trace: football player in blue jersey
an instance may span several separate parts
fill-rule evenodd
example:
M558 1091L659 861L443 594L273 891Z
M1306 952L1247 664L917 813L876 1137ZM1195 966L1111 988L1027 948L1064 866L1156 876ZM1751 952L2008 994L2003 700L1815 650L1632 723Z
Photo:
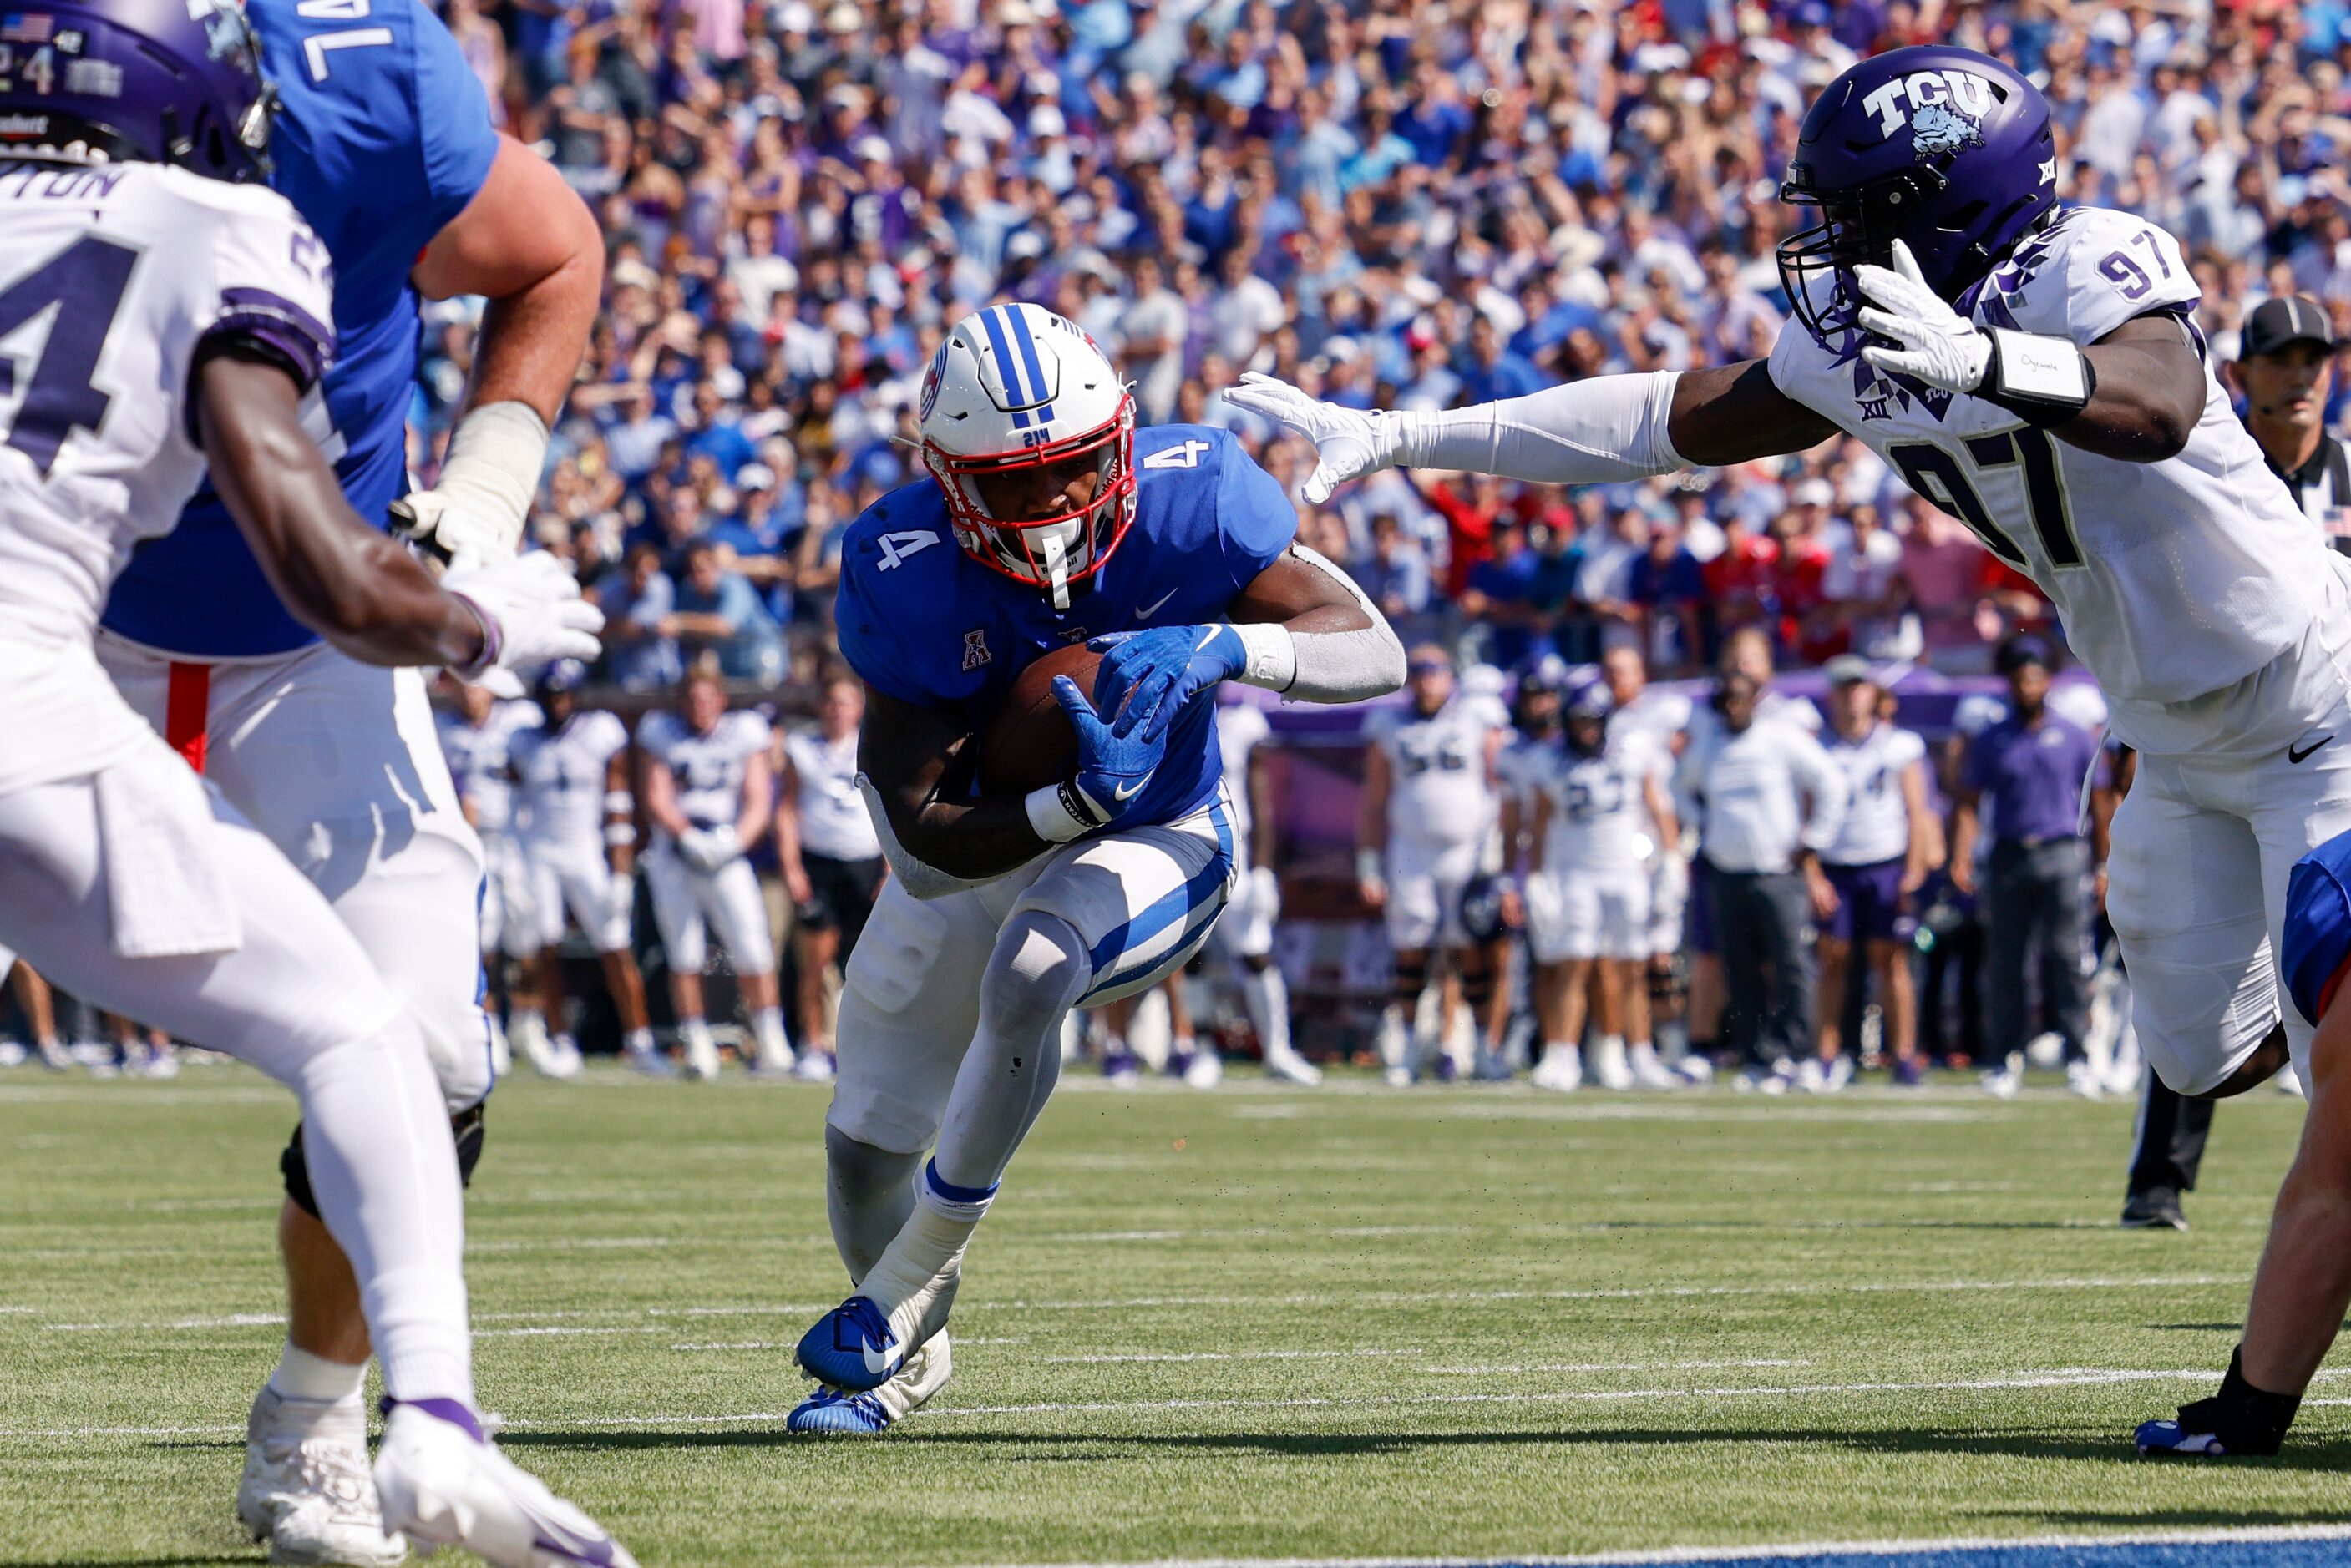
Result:
M927 370L919 408L921 447L930 476L876 501L844 536L837 617L842 652L870 690L858 779L893 870L848 970L837 1031L839 1078L827 1125L829 1217L856 1292L802 1337L798 1360L822 1386L789 1417L793 1430L876 1433L936 1392L950 1372L945 1324L966 1246L1057 1077L1061 1025L1070 1010L1141 992L1183 964L1206 937L1236 872L1211 693L1235 678L1301 700L1341 703L1394 691L1404 679L1404 650L1375 608L1338 569L1297 544L1290 499L1223 430L1182 425L1135 431L1133 400L1098 346L1076 325L1035 305L984 309L954 327ZM1029 663L1080 641L1104 652L1090 694L1061 677L1055 691L1078 736L1071 776L1027 795L973 794L950 764Z
M2345 1002L2345 981L2351 976L2351 832L2307 852L2289 874L2280 965L2293 1005L2314 1031L2304 1075L2309 1104L2298 1148L2276 1201L2270 1235L2256 1274L2241 1339L2217 1395L2180 1407L2176 1419L2147 1421L2136 1434L2143 1455L2206 1458L2275 1455L2351 1304L2351 1005Z
M421 5L353 6L248 0L277 99L270 181L325 242L336 270L333 317L340 348L308 418L356 514L381 528L401 502L413 530L460 562L512 556L539 475L549 433L583 352L601 290L602 244L593 216L544 161L492 129L486 99L447 30ZM366 668L319 641L279 602L216 493L201 490L174 532L141 551L110 596L99 652L120 691L316 883L426 1032L468 1170L481 1137L480 1102L491 1085L472 923L483 854L457 804L418 671ZM371 1349L350 1268L318 1218L298 1131L282 1161L288 1194L279 1227L291 1297L287 1350L253 1408L238 1513L282 1562L364 1564L399 1562L404 1548L384 1535L368 1476L360 1383ZM434 490L406 498L404 419L416 379L420 296L487 296L469 400Z

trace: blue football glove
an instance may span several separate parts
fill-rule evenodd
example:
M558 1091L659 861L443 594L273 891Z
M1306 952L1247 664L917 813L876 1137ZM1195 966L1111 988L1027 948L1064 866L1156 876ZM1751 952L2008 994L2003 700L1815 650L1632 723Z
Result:
M1054 678L1053 691L1077 734L1078 766L1071 786L1092 811L1099 826L1115 822L1129 813L1165 756L1165 733L1147 737L1136 732L1132 710L1114 724L1104 721L1075 683L1064 675Z
M1184 703L1200 691L1240 675L1247 668L1247 654L1239 634L1231 625L1222 623L1153 628L1136 632L1110 634L1090 639L1088 649L1103 656L1095 676L1094 695L1105 711L1116 713L1122 729L1133 726L1146 740L1163 735Z

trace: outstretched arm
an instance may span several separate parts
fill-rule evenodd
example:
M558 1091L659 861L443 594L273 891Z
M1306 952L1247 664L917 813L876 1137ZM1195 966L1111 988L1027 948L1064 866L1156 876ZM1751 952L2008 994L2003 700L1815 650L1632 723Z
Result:
M1320 503L1341 483L1391 466L1487 472L1535 483L1569 484L1623 482L1692 466L1722 464L1802 450L1835 433L1832 421L1780 391L1761 359L1706 370L1593 377L1519 398L1445 411L1357 411L1318 401L1285 383L1251 372L1227 400L1309 437L1321 460L1301 491L1308 503Z

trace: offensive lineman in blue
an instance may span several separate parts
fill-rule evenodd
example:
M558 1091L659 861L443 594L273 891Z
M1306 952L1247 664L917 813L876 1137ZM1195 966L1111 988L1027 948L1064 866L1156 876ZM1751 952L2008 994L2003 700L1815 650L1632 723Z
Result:
M580 360L601 293L603 245L592 215L542 159L492 129L486 99L447 30L415 0L334 5L246 0L277 100L271 182L318 234L332 255L338 356L308 417L356 514L381 527L393 521L453 561L500 559L516 552L555 419ZM482 849L458 808L418 671L364 668L322 644L280 605L219 499L206 487L172 534L141 551L112 592L98 651L125 697L316 883L424 1031L470 1172L491 1077L473 934ZM317 1216L298 1130L281 1162L288 1195L278 1227L289 1280L289 1334L280 1364L254 1403L237 1511L277 1562L369 1565L401 1562L405 1544L385 1534L368 1466L361 1384L371 1348L350 1267ZM487 298L468 402L434 489L406 496L405 420L419 361L419 296Z
M827 1126L829 1218L857 1293L808 1330L797 1356L821 1386L789 1418L793 1430L875 1434L935 1395L952 1370L945 1326L967 1244L1059 1074L1061 1024L1071 1009L1141 992L1180 966L1207 936L1236 869L1212 710L1216 684L1235 678L1310 701L1353 701L1397 690L1405 660L1394 632L1342 572L1296 543L1289 497L1223 431L1185 425L1134 431L1133 400L1095 343L1071 322L1033 305L981 310L954 327L929 367L918 411L929 477L875 502L845 535L837 618L842 652L870 689L858 779L893 870L849 968L837 1031L839 1076ZM1061 677L1055 691L1079 738L1074 775L1025 796L973 794L950 764L1025 667L1048 651L1081 641L1104 653L1092 694Z

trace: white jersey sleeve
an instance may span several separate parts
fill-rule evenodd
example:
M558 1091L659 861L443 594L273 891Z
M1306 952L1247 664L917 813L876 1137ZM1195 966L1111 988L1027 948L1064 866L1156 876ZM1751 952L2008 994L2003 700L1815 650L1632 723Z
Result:
M2086 348L2136 317L2164 309L2189 312L2200 302L2200 291L2174 237L2153 223L2125 213L2095 208L2076 208L2065 212L2042 234L2025 242L2008 266L2026 275L2026 283L2011 295L1992 287L1985 292L2001 305L1983 313L1985 324L2067 337ZM2046 245L2048 260L2034 255L2035 248Z
M629 733L622 721L611 711L593 710L579 713L570 728L570 738L582 757L600 764L608 763L611 757L625 750L629 743Z

